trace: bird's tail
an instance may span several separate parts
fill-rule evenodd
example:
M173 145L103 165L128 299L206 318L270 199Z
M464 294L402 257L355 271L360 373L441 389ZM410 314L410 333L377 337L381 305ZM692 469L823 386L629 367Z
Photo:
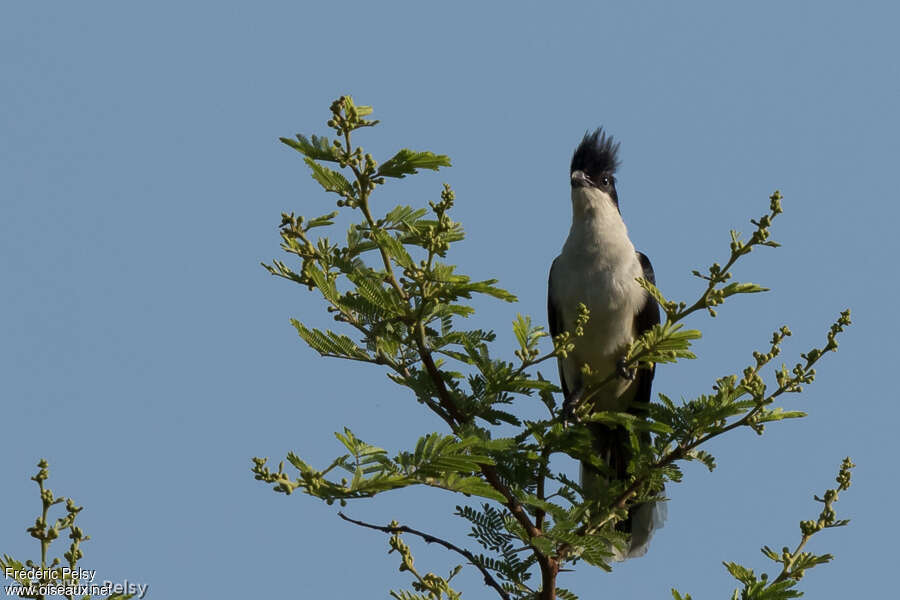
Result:
M642 556L647 552L651 538L655 530L662 528L667 517L667 507L665 501L647 501L630 507L626 519L617 523L616 530L630 535L630 543L625 553L613 548L614 560L619 561ZM628 437L628 431L620 427L611 428L597 423L590 425L594 433L594 449L609 467L617 480L627 479L627 470L631 457L631 448ZM609 477L588 463L581 462L580 482L586 497L601 497L609 485ZM664 489L660 489L658 496L664 497Z

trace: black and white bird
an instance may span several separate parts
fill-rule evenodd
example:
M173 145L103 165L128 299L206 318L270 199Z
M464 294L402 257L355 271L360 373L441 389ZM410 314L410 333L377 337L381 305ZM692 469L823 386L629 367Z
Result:
M570 171L572 224L561 253L553 262L549 278L548 308L550 333L555 336L564 331L574 332L579 303L584 303L591 313L581 337L574 337L574 351L558 361L565 414L571 416L584 397L589 396L592 410L644 414L650 399L654 368L643 368L629 372L624 369L624 354L633 339L660 321L658 303L635 280L639 277L656 282L650 260L634 248L621 215L615 184L619 145L600 128L586 135L573 154ZM627 469L632 453L626 429L597 423L588 423L595 451L609 467L607 475L584 461L581 466L581 484L587 495L608 483L610 475L620 480L627 478ZM631 507L628 518L618 524L618 529L632 537L625 553L615 555L617 561L646 554L652 532L662 526L665 516L665 502L649 502ZM649 434L643 433L640 442L650 444ZM614 374L613 378L598 390L597 385ZM581 367L589 365L591 372L586 376Z

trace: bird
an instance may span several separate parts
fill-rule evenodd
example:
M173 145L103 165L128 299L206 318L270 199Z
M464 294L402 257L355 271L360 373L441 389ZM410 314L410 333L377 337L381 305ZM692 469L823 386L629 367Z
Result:
M548 317L550 333L554 337L565 331L574 332L581 302L589 309L589 318L580 336L571 338L575 347L566 357L558 356L559 376L564 399L563 415L568 422L583 398L589 396L591 410L625 412L640 416L647 415L655 366L645 366L630 370L625 368L625 354L633 339L660 322L659 304L636 280L641 277L655 284L655 276L649 258L635 249L621 215L615 175L619 164L619 144L601 128L586 133L574 152L570 168L572 224L560 254L551 265L548 286ZM581 462L581 487L587 499L609 482L609 477L624 481L632 454L628 431L623 427L588 421L593 450L608 467L606 474L585 461ZM615 561L645 555L654 531L661 527L666 517L665 503L650 501L630 507L627 517L616 525L617 530L631 536L625 551L612 549ZM649 432L639 434L640 444L650 445ZM589 364L590 372L586 374L581 367Z

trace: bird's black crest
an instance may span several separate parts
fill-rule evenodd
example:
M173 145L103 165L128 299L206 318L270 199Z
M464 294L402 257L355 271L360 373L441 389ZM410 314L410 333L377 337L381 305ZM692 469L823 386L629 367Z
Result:
M605 133L602 128L598 128L592 133L586 133L582 141L574 152L571 165L570 173L579 170L591 175L603 173L614 174L620 163L618 156L619 142L613 142L613 138Z

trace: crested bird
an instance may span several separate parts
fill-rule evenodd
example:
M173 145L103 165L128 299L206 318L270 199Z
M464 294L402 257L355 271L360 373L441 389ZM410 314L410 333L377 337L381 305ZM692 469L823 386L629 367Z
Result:
M585 397L592 411L613 411L642 416L647 413L655 367L626 370L624 356L633 339L660 322L659 304L635 279L641 277L655 284L654 271L647 256L635 250L621 215L615 175L619 162L619 144L601 128L584 136L573 155L570 170L572 224L561 252L551 266L548 288L548 312L550 333L555 336L564 331L574 332L580 302L589 309L589 318L580 337L573 337L574 350L558 360L561 387L564 395L563 414L569 421ZM623 427L588 421L593 451L608 468L604 472L587 462L581 462L581 485L587 499L599 492L612 479L625 481L632 452L628 431ZM645 555L654 530L662 526L665 516L665 503L648 501L630 507L627 518L617 523L616 529L631 536L625 552L614 551L614 559L619 560ZM638 433L639 444L650 444L650 433Z

